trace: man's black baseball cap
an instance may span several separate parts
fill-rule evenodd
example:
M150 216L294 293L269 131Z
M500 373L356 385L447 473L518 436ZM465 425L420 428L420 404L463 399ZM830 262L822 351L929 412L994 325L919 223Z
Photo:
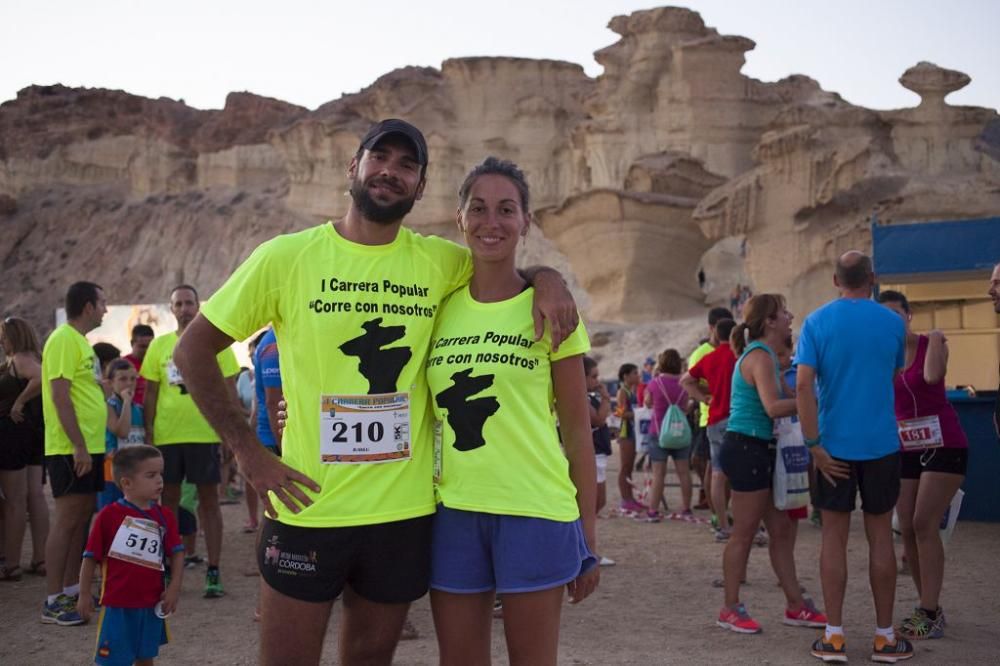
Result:
M361 148L369 150L385 137L392 134L401 134L412 143L416 153L418 163L425 167L428 162L428 154L426 142L421 131L408 122L399 119L390 118L381 121L372 126L361 141Z

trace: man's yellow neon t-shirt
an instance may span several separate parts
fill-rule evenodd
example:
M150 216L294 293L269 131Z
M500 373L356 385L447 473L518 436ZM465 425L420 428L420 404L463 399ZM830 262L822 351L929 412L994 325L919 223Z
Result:
M70 397L79 427L85 441L87 451L92 454L105 453L104 441L108 410L100 380L100 365L92 348L85 337L68 323L56 328L45 343L42 356L42 393L45 428L45 455L62 455L73 454L73 446L59 419L52 395L52 380L60 378L70 380Z
M467 285L445 301L427 359L427 375L437 420L441 422L440 463L438 490L442 503L450 508L496 514L525 516L567 522L579 519L576 490L569 476L569 464L560 446L554 411L554 390L550 364L565 358L586 353L591 347L582 322L554 353L548 328L541 341L535 342L532 309L534 290L530 288L511 299L486 304L474 301Z
M374 246L356 244L342 237L329 222L298 233L281 236L259 246L202 308L202 314L215 326L234 339L242 340L272 321L281 355L283 389L288 406L288 421L282 444L282 461L318 482L322 490L317 495L309 492L314 502L295 515L275 500L280 522L309 528L377 524L433 514L433 432L424 367L435 320L442 300L471 277L471 261L467 250L438 237L425 237L402 226L392 243ZM368 396L404 392L409 397L408 457L387 463L324 462L321 452L337 434L325 433L321 448L321 424L333 417L332 410L323 411L323 396Z
M181 375L173 361L173 352L179 338L176 330L156 338L151 342L141 368L141 376L148 381L158 382L158 389L153 427L153 441L158 446L193 443L220 443L220 438L204 417L188 392ZM232 377L239 373L239 364L232 349L228 348L217 354L217 361L224 377Z
M704 342L695 349L690 356L688 362L688 368L692 368L705 356L716 348L708 342ZM701 428L706 428L708 424L709 405L701 403L700 408L699 424ZM703 386L708 386L703 381Z

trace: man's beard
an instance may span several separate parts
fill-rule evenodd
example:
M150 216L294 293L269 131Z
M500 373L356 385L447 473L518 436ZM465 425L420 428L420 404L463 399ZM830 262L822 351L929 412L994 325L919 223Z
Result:
M356 177L351 185L350 193L353 200L365 219L378 224L388 225L399 221L409 213L414 205L416 196L387 205L380 204L371 197L365 184Z

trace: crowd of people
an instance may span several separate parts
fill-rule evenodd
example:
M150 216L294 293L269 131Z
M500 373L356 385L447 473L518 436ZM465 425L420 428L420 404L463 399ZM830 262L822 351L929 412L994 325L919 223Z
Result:
M786 597L784 624L825 629L812 646L811 655L829 663L848 660L842 614L847 575L846 555L850 521L859 494L870 556L870 584L877 618L871 660L890 664L913 657L912 641L944 637L945 619L940 603L945 559L939 526L964 479L968 463L968 443L946 394L947 342L940 330L920 336L911 330L911 308L904 294L885 290L873 300L875 278L870 257L850 251L839 258L833 281L842 296L810 314L803 324L797 345L793 344L792 316L780 294L757 294L745 303L740 324L724 307L709 312L709 335L691 356L682 377L678 352L670 348L661 353L654 372L642 383L633 364L621 365L617 410L623 489L633 487L638 432L634 396L645 394L645 404L653 408L651 424L641 441L651 463L653 490L644 506L623 492L619 513L647 522L659 522L665 460L675 457L683 509L680 520L690 515L691 473L685 463L691 455L704 493L695 509L709 508L714 538L726 544L722 556L724 598L717 625L735 632L753 634L762 630L740 596L752 543L767 544L774 573ZM826 614L819 609L797 579L794 552L798 521L807 517L809 501L822 532L821 577ZM894 627L896 564L891 522L893 513L898 517L904 553L921 602ZM1000 313L1000 265L996 266L989 293ZM681 426L677 416L699 402L703 411ZM796 466L809 471L794 479ZM676 445L671 431L682 433Z
M685 360L678 349L668 348L643 366L621 365L614 401L590 352L587 333L561 275L548 267L517 269L515 251L531 225L530 188L524 173L512 162L489 156L468 173L458 190L456 225L467 247L412 232L401 223L423 194L429 157L423 134L411 124L390 118L371 127L348 166L351 202L344 218L262 243L204 305L194 285L180 284L168 294L178 329L158 336L145 325L133 329L130 355L91 346L86 338L107 312L104 290L94 282L74 282L65 295L66 321L41 345L28 322L9 316L0 329L0 484L4 497L0 579L13 581L30 572L47 577L41 621L62 626L86 623L100 607L96 664L151 663L167 640L166 617L177 610L184 571L201 563L193 548L200 526L206 545L205 598L224 596L221 568L226 459L233 458L247 483L247 512L260 574L260 663L318 664L333 603L342 600L339 651L342 664L391 663L411 603L429 592L441 664L489 664L493 618L499 612L511 664L556 664L563 599L581 603L598 587L603 564L596 518L608 502L605 467L618 441L620 513L650 524L666 519L664 488L670 460L680 486L681 508L669 516L695 523L695 511L710 510L713 539L720 541L723 601L716 624L739 633L760 633L741 594L752 545L765 545L786 600L784 624L823 629L810 654L824 661L846 661L843 603L850 517L860 493L877 621L871 659L891 663L914 656L911 640L941 638L946 625L940 603L945 560L937 526L965 474L968 446L944 393L947 347L944 335L912 333L905 296L885 291L874 302L872 261L856 251L839 258L834 281L842 296L807 316L793 354L792 317L781 294L752 295L738 316L723 307L709 311L707 339ZM821 575L826 615L799 584L794 553L797 529L810 499L822 526ZM894 628L895 566L890 519L895 508L920 604ZM249 338L254 369L243 380L231 345ZM28 524L32 534L31 564L19 564ZM55 503L51 528L43 488L46 479ZM1000 265L990 290L1000 313ZM649 465L649 489L636 482L636 470ZM799 464L809 469L805 486L791 478ZM102 578L100 597L91 596L95 577Z

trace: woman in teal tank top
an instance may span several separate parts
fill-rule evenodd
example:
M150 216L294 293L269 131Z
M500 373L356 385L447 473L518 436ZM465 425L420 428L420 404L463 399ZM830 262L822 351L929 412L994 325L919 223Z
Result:
M826 617L816 609L811 600L803 597L796 573L794 558L795 529L789 514L775 508L771 491L775 458L773 419L796 414L796 399L780 397L779 363L774 350L784 347L791 338L792 314L786 309L784 297L774 294L760 294L749 300L744 311L745 320L733 330L730 343L738 357L733 376L729 419L720 454L720 466L732 485L732 507L734 525L723 555L725 602L717 621L719 626L741 633L758 633L762 628L750 616L740 598L740 582L754 538L763 519L770 536L769 547L772 566L786 597L784 623L792 626L825 627Z

